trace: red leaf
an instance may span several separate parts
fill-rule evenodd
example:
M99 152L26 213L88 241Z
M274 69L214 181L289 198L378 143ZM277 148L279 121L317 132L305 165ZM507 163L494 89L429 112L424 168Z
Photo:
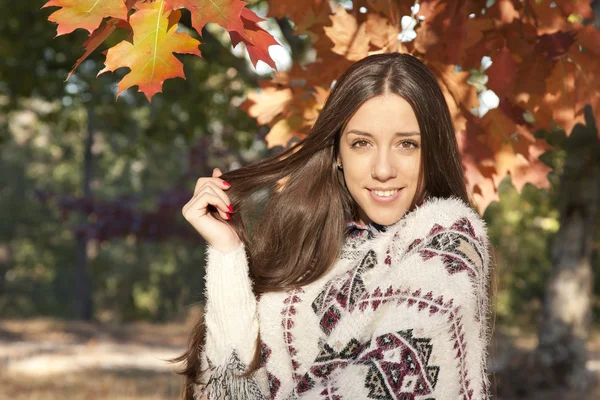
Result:
M255 67L260 59L272 68L277 69L274 60L269 56L268 48L272 45L279 45L279 43L265 30L256 23L248 19L244 18L243 21L244 31L244 35L240 35L237 31L233 31L229 32L234 47L241 42L245 42L250 59Z
M517 68L509 49L504 46L498 53L492 56L492 65L486 71L488 78L487 88L493 90L498 96L501 99L508 95L513 90L517 72Z
M575 32L558 32L551 34L546 34L539 36L538 43L536 46L535 51L544 54L548 61L553 61L564 56L567 53L571 46L575 41Z
M462 0L446 1L444 0L426 0L420 2L420 8L419 15L425 17L425 20L421 21L416 30L417 34L414 44L416 50L424 54L430 59L440 60L445 63L452 64L458 64L462 56L464 41L467 35L468 7L468 0Z

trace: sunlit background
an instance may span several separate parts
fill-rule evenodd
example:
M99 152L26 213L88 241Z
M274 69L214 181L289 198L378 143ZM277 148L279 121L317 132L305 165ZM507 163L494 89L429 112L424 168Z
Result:
M176 399L180 382L171 365L162 360L179 355L186 345L187 334L203 305L204 244L181 217L181 208L189 198L196 178L210 174L211 168L234 169L279 150L266 148L265 136L269 131L238 108L249 89L256 88L260 79L271 77L272 69L262 62L254 69L242 44L233 49L222 28L209 25L201 39L203 58L182 56L187 79L166 80L163 91L150 102L134 90L125 91L116 101L116 84L126 71L96 76L105 58L99 51L83 63L66 83L66 75L81 53L84 31L55 38L55 25L46 20L52 10L41 8L43 0L19 1L0 0L0 399ZM540 158L554 169L550 175L551 191L528 185L518 194L508 176L499 186L500 202L492 203L484 214L497 255L497 284L496 311L490 371L494 373L499 398L565 399L600 398L600 391L581 394L535 386L529 362L537 345L537 331L542 305L551 271L553 240L560 227L560 182L567 154L559 132L547 138L555 147ZM589 359L585 365L592 375L600 378L600 261L598 255L600 236L592 233L594 284L592 329L587 348ZM270 19L262 24L283 44L269 50L281 71L291 68L291 49L282 30L287 22ZM255 1L252 8L260 15L267 15L267 1ZM184 14L179 30L189 29L189 15ZM305 62L315 55L305 46ZM342 5L351 10L353 1L342 1ZM124 38L114 36L114 44Z

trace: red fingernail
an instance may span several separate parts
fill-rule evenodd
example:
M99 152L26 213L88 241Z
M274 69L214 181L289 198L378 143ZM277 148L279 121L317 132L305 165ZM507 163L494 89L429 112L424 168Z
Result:
M231 184L227 183L229 182L223 181L223 184L227 186L227 187L231 187Z
M228 220L232 219L231 218L230 214L228 213L226 213L227 219Z
M232 206L233 205L228 205L228 209L232 212L234 212L234 210Z

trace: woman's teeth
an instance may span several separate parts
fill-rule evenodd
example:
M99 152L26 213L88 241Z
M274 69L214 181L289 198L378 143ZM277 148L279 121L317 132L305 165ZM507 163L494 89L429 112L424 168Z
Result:
M398 190L399 189L397 189L393 190L381 191L376 190L372 190L373 193L380 197L390 197L394 195Z

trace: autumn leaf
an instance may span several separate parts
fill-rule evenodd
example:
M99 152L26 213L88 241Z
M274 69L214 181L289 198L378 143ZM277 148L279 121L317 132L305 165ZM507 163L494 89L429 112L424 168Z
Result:
M183 33L176 32L178 22L180 18L180 11L165 12L164 0L151 3L139 3L135 6L137 11L130 17L130 23L134 33L133 42L123 41L108 50L104 68L99 74L126 66L131 70L118 85L118 95L127 88L137 85L139 91L144 93L149 101L155 93L162 92L162 84L167 78L184 77L183 66L173 53L186 53L201 56L198 46L200 42Z
M269 11L268 16L279 18L288 17L298 25L304 23L307 16L314 17L320 14L314 10L322 10L324 5L328 2L324 0L307 0L303 1L293 0L278 0L269 2Z
M465 130L457 131L457 139L461 156L467 187L477 207L482 213L492 201L499 201L497 187L494 182L493 177L496 172L494 154L488 146L480 139L486 136L482 129L472 121L469 121Z
M234 47L241 42L244 42L251 61L256 68L258 61L262 61L276 70L276 64L269 54L268 50L271 45L280 45L270 34L251 19L244 17L243 20L243 24L244 30L243 35L238 33L237 31L231 31L230 36Z
M68 80L80 64L109 37L116 28L120 21L116 19L110 19L107 23L94 31L90 36L83 44L85 51L83 55L79 58L67 76L67 80Z
M399 28L391 23L390 20L378 14L370 14L367 16L366 27L366 32L372 45L379 48L387 48L396 44L400 44L397 38L400 32Z
M432 61L427 64L431 71L435 75L446 98L455 127L458 131L465 129L467 120L466 116L470 116L470 109L479 107L479 101L477 95L477 91L475 87L467 83L470 73L465 71L461 72L455 71L454 66Z
M500 24L505 25L509 25L520 18L519 8L518 10L516 6L518 3L511 0L498 0L490 7L486 8L486 16L492 19L497 20Z
M239 0L164 0L165 6L165 11L185 8L190 11L192 18L192 26L201 36L203 27L209 22L218 24L230 32L237 32L240 36L244 37L244 25L241 16L242 9L246 7L246 2Z
M567 31L573 29L573 24L566 18L570 14L564 15L568 8L561 9L555 1L556 6L551 6L551 1L546 0L544 1L534 1L530 2L523 19L524 22L533 24L537 29L538 35L555 33L561 31Z
M598 106L600 106L600 72L600 60L591 57L575 48L569 52L570 57L561 59L556 62L551 74L546 78L546 85L547 91L543 97L543 105L551 111L554 123L560 126L569 134L577 123L585 123L583 111L586 104L592 104L596 118L600 115Z
M359 24L354 16L350 14L341 6L339 6L336 13L330 17L333 26L323 28L324 32L333 43L334 47L330 50L335 53L343 56L347 59L353 61L359 60L365 57L369 49L369 43L370 39L366 32L366 24Z
M48 20L54 22L58 23L57 32L57 36L70 33L79 28L87 30L90 34L98 28L104 18L111 17L127 20L128 10L123 0L49 0L42 8L54 6L62 7L49 16Z
M209 22L218 24L229 32L234 47L240 42L244 42L252 62L255 67L260 59L276 70L275 62L270 56L268 50L270 45L280 45L268 32L257 24L264 20L246 7L247 3L240 0L165 0L165 11L185 8L190 11L192 18L192 26L201 36L203 27Z
M288 88L281 90L271 87L267 87L258 92L250 92L247 96L247 100L239 107L242 109L247 110L248 114L257 119L257 122L261 125L268 124L276 117L283 112L287 104L292 98L292 90Z
M592 1L590 0L559 0L555 2L556 6L562 11L563 16L567 17L574 14L581 17L585 19L594 19L594 12L591 5Z
M292 138L300 136L297 133L302 126L302 122L300 118L291 118L293 119L284 118L275 123L265 138L269 149L279 146L286 147Z
M588 25L579 31L576 36L577 36L576 40L578 45L584 48L586 52L592 54L597 57L600 57L600 30L595 29L593 25Z
M550 149L546 142L533 136L526 127L517 124L512 120L500 109L495 109L488 112L479 123L485 133L485 143L494 155L496 173L493 178L496 185L510 172L513 184L519 192L526 183L530 183L542 188L549 188L550 186L547 175L551 169L539 160L539 156Z
M458 64L462 56L464 42L467 32L468 10L468 5L469 1L465 0L446 1L444 0L425 0L420 2L420 10L418 14L426 18L417 26L417 36L414 43L415 49L421 53L427 54L429 59L438 60L450 64Z
M509 49L503 46L497 53L492 55L492 65L485 71L489 78L487 84L487 88L494 91L499 98L501 99L511 93L514 88L517 72L517 66Z

